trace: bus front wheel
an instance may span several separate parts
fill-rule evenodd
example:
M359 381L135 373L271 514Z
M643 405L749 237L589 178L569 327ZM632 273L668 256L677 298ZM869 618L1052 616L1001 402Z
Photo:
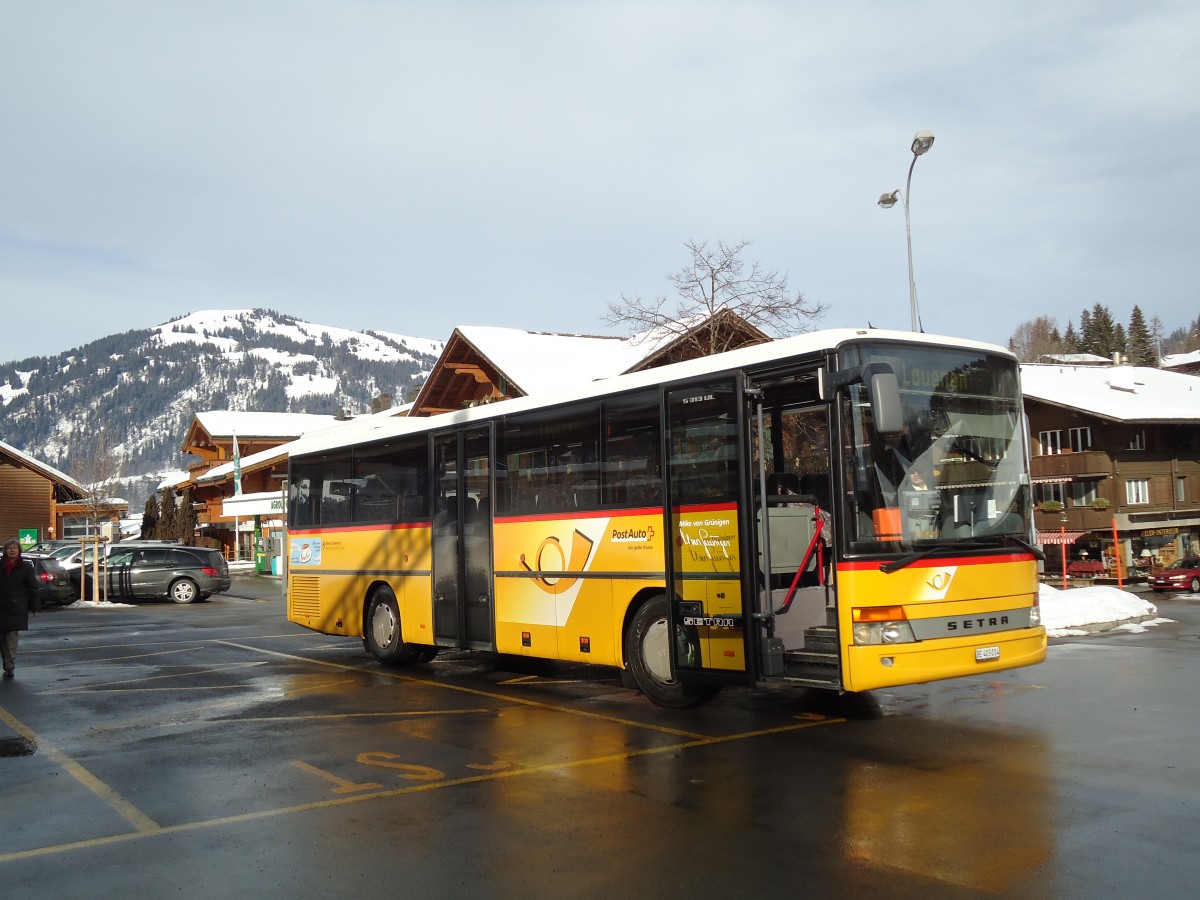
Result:
M369 601L365 623L364 646L380 664L386 666L398 666L427 661L437 654L436 648L429 648L403 642L400 617L397 600L391 588L385 586L377 589Z
M669 605L666 595L657 595L642 605L632 619L625 640L626 663L639 689L658 706L680 709L690 708L708 701L718 693L719 685L685 685L675 678L671 667ZM697 649L681 626L675 626L676 657L685 658L693 657Z

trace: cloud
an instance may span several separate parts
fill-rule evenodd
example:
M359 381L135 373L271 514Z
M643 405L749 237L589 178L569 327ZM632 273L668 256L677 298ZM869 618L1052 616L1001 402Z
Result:
M905 185L912 132L933 129L938 143L914 170L911 204L914 266L926 329L1003 342L1020 322L1048 312L1066 318L1101 301L1123 319L1136 301L1172 328L1194 318L1197 107L1199 13L1184 3L844 3L459 3L349 2L160 4L98 0L64 14L52 4L9 4L0 13L0 285L26 338L0 342L0 360L57 351L120 329L149 326L191 309L269 306L305 319L443 338L459 323L600 332L603 306L621 293L662 293L688 239L754 239L753 252L811 296L833 305L826 324L908 326L904 211L877 209L878 194ZM53 330L39 333L46 309L62 310Z

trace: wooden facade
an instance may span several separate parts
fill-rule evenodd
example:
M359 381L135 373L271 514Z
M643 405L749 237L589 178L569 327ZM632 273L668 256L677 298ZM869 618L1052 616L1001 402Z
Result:
M1132 573L1168 564L1182 555L1200 553L1200 426L1196 421L1162 422L1118 422L1080 410L1070 410L1027 397L1025 403L1032 445L1031 470L1036 502L1035 525L1039 533L1083 532L1070 553L1073 560L1085 552L1091 560L1102 560L1109 575L1116 575L1116 558ZM1071 447L1069 437L1074 429L1076 446ZM1047 438L1058 434L1058 444Z
M84 497L86 493L82 486L62 473L36 461L6 444L0 444L0 541L15 538L21 529L37 528L39 539L54 539L63 537L63 516L73 508L68 505ZM68 504L67 512L60 508L61 504Z

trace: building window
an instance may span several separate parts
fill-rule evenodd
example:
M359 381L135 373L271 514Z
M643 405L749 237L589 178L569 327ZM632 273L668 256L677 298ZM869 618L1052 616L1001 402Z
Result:
M1061 453L1062 442L1061 441L1061 430L1039 431L1039 443L1042 455L1057 455Z
M1178 476L1176 479L1176 500L1181 502L1186 501L1186 477Z
M1138 431L1132 438L1128 447L1129 450L1145 450L1146 446L1145 431Z
M1090 427L1084 426L1069 429L1070 447L1075 452L1081 452L1091 449L1091 432Z
M1065 505L1064 485L1061 483L1040 483L1035 485L1036 494L1035 499L1037 503L1043 503L1047 501L1056 501Z
M1096 500L1096 482L1091 480L1074 482L1071 486L1071 493L1074 506L1090 506Z
M1125 481L1126 495L1126 500L1128 504L1150 504L1149 489L1149 479L1130 479Z

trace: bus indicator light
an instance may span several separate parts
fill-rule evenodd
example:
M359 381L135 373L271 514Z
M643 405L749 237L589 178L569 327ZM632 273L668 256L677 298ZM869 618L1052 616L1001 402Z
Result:
M590 638L582 635L579 640L579 649L581 653L590 653Z
M877 622L901 620L908 619L903 607L872 607L868 608L853 608L853 622Z
M521 643L523 647L531 647L531 633L527 631L523 631L521 634Z

